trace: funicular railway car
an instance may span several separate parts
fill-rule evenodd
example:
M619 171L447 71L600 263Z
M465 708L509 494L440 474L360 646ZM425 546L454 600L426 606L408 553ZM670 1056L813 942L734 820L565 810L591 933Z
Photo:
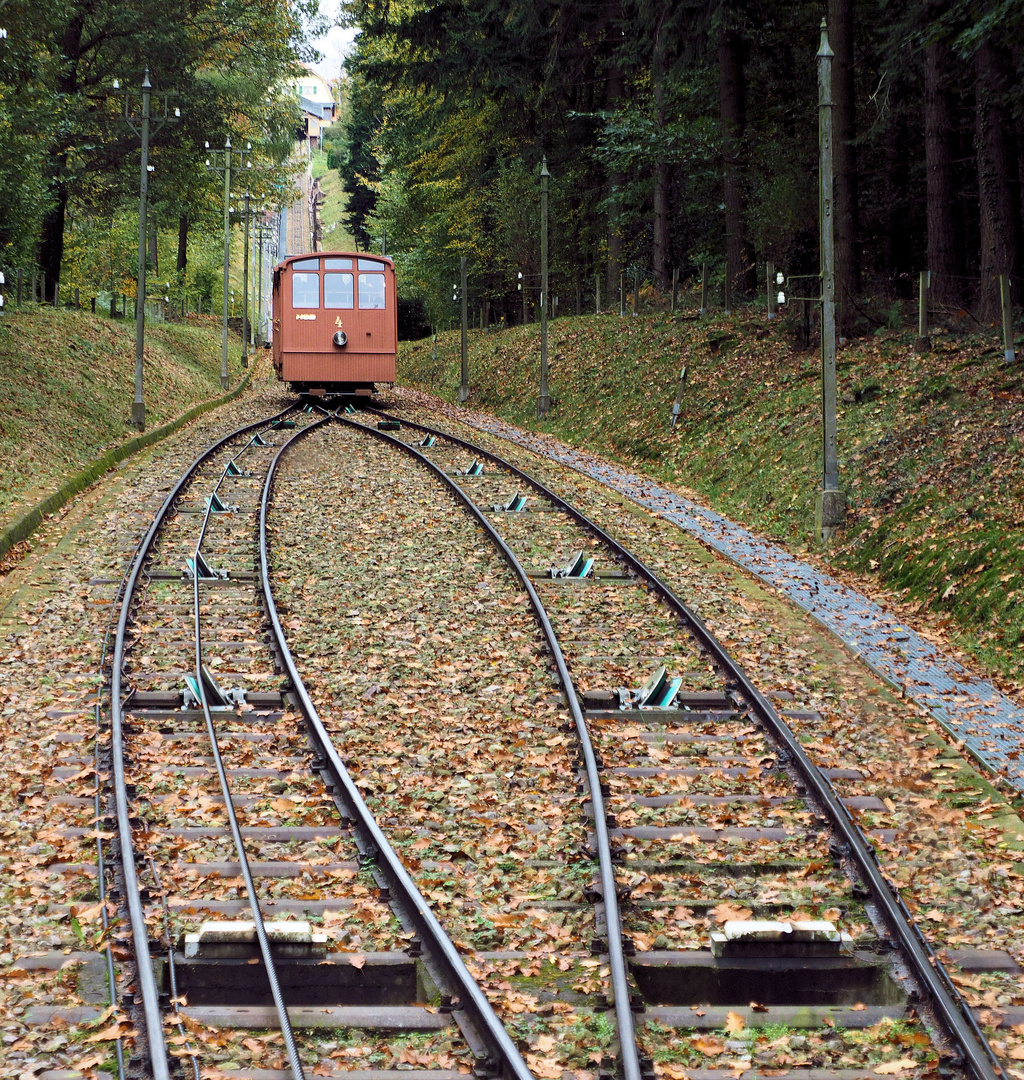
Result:
M287 382L293 391L315 395L340 394L371 395L376 385L394 384L397 337L397 302L393 261L385 257L354 253L323 252L288 257L273 270L273 362L279 380Z

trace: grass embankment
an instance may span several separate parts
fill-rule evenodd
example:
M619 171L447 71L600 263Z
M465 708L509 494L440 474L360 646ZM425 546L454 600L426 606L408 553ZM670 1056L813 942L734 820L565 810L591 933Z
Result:
M84 313L40 307L6 313L0 323L0 528L52 491L66 478L136 433L131 426L131 407L134 396L135 324ZM183 324L147 325L143 390L149 431L222 393L219 380L221 345L219 321L202 318ZM237 381L239 350L233 337L230 354L232 381Z
M815 497L821 476L820 371L818 351L796 347L796 322L784 317L768 323L763 313L739 312L728 318L657 314L623 318L610 315L558 319L550 325L550 391L555 405L545 421L535 419L539 361L539 328L532 325L495 333L470 333L470 405L618 460L654 477L683 485L728 517L786 544L795 553L826 560L831 570L858 576L861 587L888 600L926 632L939 632L1007 689L1024 692L1024 476L1020 467L1024 425L1024 362L1007 369L994 331L984 334L933 333L931 353L916 355L913 332L883 330L839 348L839 471L851 506L847 521L828 552L817 551L813 537ZM440 336L436 362L429 342L407 343L400 352L399 380L455 401L459 382L458 332ZM683 364L688 375L678 426L670 431L669 419Z
M324 233L323 242L324 250L347 251L355 251L355 241L343 221L348 201L339 172L327 168L327 154L321 150L313 154L312 165L312 176L320 179L325 200L321 208L321 217Z

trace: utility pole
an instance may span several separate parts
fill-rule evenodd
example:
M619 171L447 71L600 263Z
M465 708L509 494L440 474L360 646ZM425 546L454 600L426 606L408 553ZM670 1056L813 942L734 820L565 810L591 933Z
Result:
M222 389L227 389L229 385L228 362L228 329L230 284L229 280L231 228L230 217L230 193L233 162L237 156L239 170L244 166L252 167L248 159L252 144L247 144L246 151L234 151L228 134L223 151L211 151L210 157L206 159L206 166L213 171L221 171L224 176L224 245L223 268L222 325L222 358L220 380ZM216 160L218 155L222 155L220 164Z
M545 156L542 160L540 176L541 180L541 282L540 297L541 319L541 351L540 394L537 401L537 418L545 417L550 410L551 402L548 386L548 336L547 317L548 295L548 196L549 174Z
M142 110L139 116L129 114L127 89L125 95L124 121L141 139L138 259L137 266L135 373L134 397L131 414L133 426L141 432L145 430L145 407L143 393L143 364L144 356L147 250L148 180L150 171L149 152L151 129L151 104L152 88L147 67L141 84ZM167 122L176 122L180 116L180 110L175 108L173 117L169 115L166 99L163 114L156 120L157 128ZM113 84L115 90L120 88L116 78Z
M467 258L463 254L460 258L460 304L461 326L461 375L458 399L460 403L465 403L469 396L468 373L468 344L467 340L468 320L467 273Z
M249 323L249 295L248 286L249 282L250 224L250 193L246 192L244 199L244 250L243 273L243 297L242 348L241 365L243 369L248 367Z
M822 18L821 39L817 55L818 67L820 180L821 338L823 434L823 467L822 486L817 503L817 530L822 540L827 541L844 519L846 507L845 495L839 488L837 445L837 410L834 219L832 64L834 54L829 44L826 19Z

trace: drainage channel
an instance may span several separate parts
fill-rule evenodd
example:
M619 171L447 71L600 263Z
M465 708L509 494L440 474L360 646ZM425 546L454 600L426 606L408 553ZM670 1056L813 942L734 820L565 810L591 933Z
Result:
M691 611L637 559L539 483L479 447L422 426L383 417L373 434L394 439L461 488L465 500L522 558L522 578L542 623L549 616L562 644L552 644L559 668L563 651L573 678L563 676L570 703L581 701L602 776L589 797L593 847L601 862L594 890L610 909L605 860L613 862L614 897L622 901L633 1009L642 1009L641 1067L648 1067L682 1041L668 1032L731 1028L736 1035L775 1025L872 1030L884 1020L892 1029L922 1015L938 1037L919 1064L963 1065L974 1076L997 1076L999 1068L975 1021L877 867L870 841L854 822L850 812L878 808L842 803L778 714ZM756 1039L731 1039L741 1063L743 1043L754 1054ZM602 787L610 799L607 810L596 795ZM544 605L534 599L534 584L543 590Z

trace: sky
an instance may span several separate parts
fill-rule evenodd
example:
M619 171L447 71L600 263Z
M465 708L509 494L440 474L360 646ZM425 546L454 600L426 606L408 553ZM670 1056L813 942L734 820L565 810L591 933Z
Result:
M326 36L314 40L314 45L323 55L323 60L312 66L325 79L332 80L339 76L343 58L350 49L355 35L353 30L333 26ZM336 19L340 4L339 0L321 0L320 6L322 14L333 23Z

